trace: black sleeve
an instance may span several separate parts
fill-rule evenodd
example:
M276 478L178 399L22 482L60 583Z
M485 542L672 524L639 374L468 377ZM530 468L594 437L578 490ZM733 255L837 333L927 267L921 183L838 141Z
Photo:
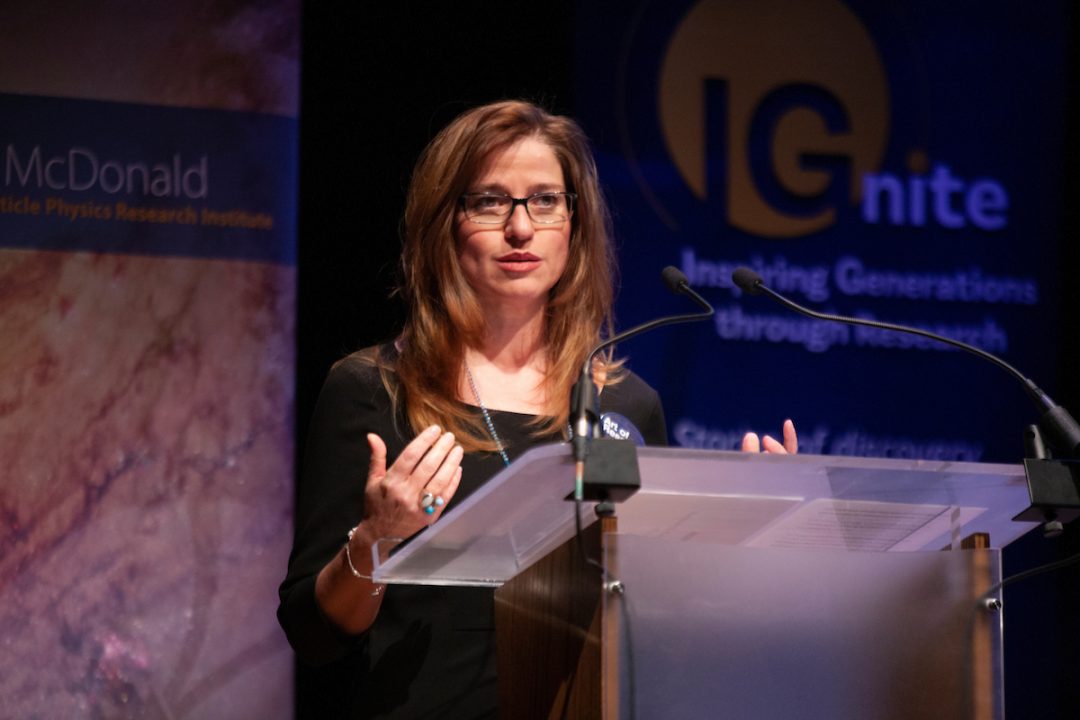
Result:
M664 412L659 394L636 374L629 372L622 381L603 390L600 396L601 410L618 412L628 418L641 433L647 445L666 446L668 441Z
M319 396L311 423L297 495L294 517L294 541L286 577L279 589L279 621L299 659L313 665L322 665L337 659L356 648L363 636L355 637L343 633L323 615L315 600L315 581L318 574L342 547L349 529L358 523L363 514L364 489L370 456L366 435L374 431L387 442L388 464L400 452L402 444L394 429L390 399L382 385L378 370L354 354L341 361L331 370Z

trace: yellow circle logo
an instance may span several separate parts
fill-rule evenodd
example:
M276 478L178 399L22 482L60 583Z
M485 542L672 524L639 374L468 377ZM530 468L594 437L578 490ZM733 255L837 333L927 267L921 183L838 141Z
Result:
M858 18L838 0L705 0L693 7L674 31L661 68L658 98L660 125L668 152L685 184L703 201L720 188L730 225L756 235L775 238L799 237L832 225L836 219L836 188L843 187L847 202L858 205L863 188L858 179L880 167L887 141L890 111L886 76L875 46ZM719 163L710 160L709 136L719 132Z

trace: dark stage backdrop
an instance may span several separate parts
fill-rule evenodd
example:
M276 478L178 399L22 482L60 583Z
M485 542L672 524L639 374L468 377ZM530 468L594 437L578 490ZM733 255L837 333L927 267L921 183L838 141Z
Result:
M404 188L417 153L439 128L467 106L507 97L525 97L578 117L592 138L615 215L623 280L617 316L621 327L685 306L664 292L657 276L665 264L679 265L722 312L716 324L665 329L622 347L633 368L663 392L673 445L729 448L747 428L776 433L784 416L795 417L807 452L1016 462L1022 428L1034 418L1020 389L999 370L961 353L910 345L884 335L809 324L760 298L740 297L725 278L735 263L753 266L775 287L821 309L923 325L1003 354L1074 411L1080 408L1075 362L1078 328L1076 218L1067 198L1076 194L1075 79L1068 59L1078 30L1065 2L1048 3L1037 17L1016 15L1015 3L789 2L645 2L558 2L542 8L474 2L443 6L305 8L303 75L298 410L299 446L316 393L330 363L349 351L393 336L402 321L401 307L387 296L395 281ZM1074 571L1038 579L1007 592L1007 709L1009 717L1056 717L1080 706L1072 682L1080 663L1069 642L1080 635L1080 625L1065 609L1077 606L1080 592ZM1027 536L1006 553L1007 573L1064 555L1078 543Z

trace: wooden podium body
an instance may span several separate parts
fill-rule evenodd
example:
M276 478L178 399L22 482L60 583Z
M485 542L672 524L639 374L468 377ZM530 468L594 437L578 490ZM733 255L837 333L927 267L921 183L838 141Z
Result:
M765 718L1002 718L1001 612L986 607L984 593L1000 579L1000 549L1034 525L1010 520L1029 504L1021 466L814 456L783 457L659 448L640 448L641 491L615 509L617 517L596 522L590 502L584 510L584 553L573 536L572 465L567 445L536 447L378 567L374 577L385 582L495 586L501 712L505 718ZM976 532L988 533L995 547L963 549L960 540ZM602 561L607 578L584 557Z

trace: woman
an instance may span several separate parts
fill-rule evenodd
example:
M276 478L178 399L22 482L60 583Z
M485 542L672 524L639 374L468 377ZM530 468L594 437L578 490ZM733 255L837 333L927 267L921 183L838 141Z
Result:
M503 102L476 108L457 118L434 139L418 161L408 193L404 227L402 292L409 311L406 327L396 342L350 355L333 367L316 405L296 511L296 535L287 578L282 585L279 618L299 658L300 708L318 717L492 717L496 716L492 590L373 585L371 547L379 538L408 537L435 520L531 446L566 439L570 390L585 356L611 326L613 260L607 214L586 140L578 125L525 102ZM606 356L596 363L601 409L627 416L651 445L667 442L658 394Z

